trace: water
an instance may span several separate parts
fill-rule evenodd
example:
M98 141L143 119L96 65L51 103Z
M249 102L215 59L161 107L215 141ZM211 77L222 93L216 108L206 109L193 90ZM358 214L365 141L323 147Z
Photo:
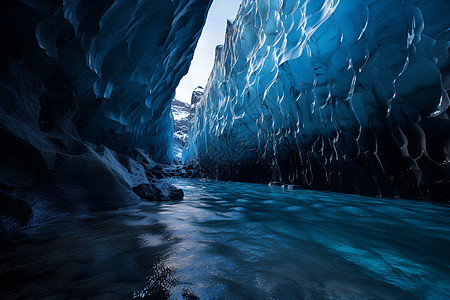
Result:
M77 298L82 299L114 299L129 298L162 299L171 297L175 299L334 299L448 299L450 292L450 208L416 201L372 198L315 191L290 190L258 184L205 181L194 179L172 179L172 183L185 190L185 201L172 203L147 203L114 211L92 213L75 217L62 217L46 224L9 237L0 247L0 299L28 298L47 299Z

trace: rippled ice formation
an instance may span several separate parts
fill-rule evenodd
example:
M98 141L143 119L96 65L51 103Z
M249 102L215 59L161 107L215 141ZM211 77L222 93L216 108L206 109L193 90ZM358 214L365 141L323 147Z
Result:
M146 296L161 299L171 296L177 300L195 295L203 299L420 299L447 299L450 292L450 259L447 252L450 247L450 208L430 204L399 199L394 202L392 200L323 192L292 190L256 184L179 179L170 181L185 190L185 200L178 203L145 204L120 210L58 219L40 228L32 228L18 236L11 236L0 244L0 298L9 299L52 296L57 299L72 298L134 297L138 299Z
M285 0L244 0L234 22L228 24L225 43L217 48L215 64L203 97L197 108L188 148L184 152L184 161L197 161L205 174L215 178L254 180L278 180L300 184L304 186L371 195L431 198L441 201L450 199L450 173L448 165L449 158L450 128L448 113L450 22L450 2L445 0L430 1L420 0L403 1L397 0Z
M82 136L122 153L130 153L137 147L144 149L156 160L172 162L173 124L170 107L178 83L187 72L212 0L96 0L57 0L55 1L26 1L21 10L28 12L32 10L37 21L36 38L40 47L48 54L43 60L54 62L51 68L40 67L38 73L45 84L52 76L59 79L69 92L60 97L64 99L74 95L77 109L76 122ZM58 114L54 118L62 118Z

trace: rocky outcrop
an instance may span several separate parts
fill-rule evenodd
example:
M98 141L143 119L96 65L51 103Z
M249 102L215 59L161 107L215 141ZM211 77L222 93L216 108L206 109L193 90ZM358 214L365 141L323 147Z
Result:
M164 182L150 182L152 183L138 185L132 189L137 195L143 199L151 201L177 201L183 199L184 193L182 189L175 188L174 186Z
M193 92L191 98L191 105L194 111L195 109L196 104L200 102L200 100L204 94L204 88L200 86L198 86Z
M103 146L83 142L75 129L74 125L62 127L60 131L53 130L49 131L43 130L40 120L40 102L45 90L41 81L34 76L24 65L3 57L2 63L4 68L0 73L0 133L2 144L0 156L0 231L16 229L25 226L40 223L59 214L78 213L93 210L108 210L136 203L141 200L141 196L133 192L133 188L142 185L149 184L156 178L161 178L172 175L142 151L138 149L129 156L119 154ZM174 187L166 183L155 185L152 190L148 190L145 199L158 201L166 199L178 190Z

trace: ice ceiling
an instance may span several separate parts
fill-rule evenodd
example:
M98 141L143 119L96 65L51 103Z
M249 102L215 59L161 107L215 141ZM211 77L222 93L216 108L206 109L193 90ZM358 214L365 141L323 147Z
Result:
M149 0L143 1L131 0L103 1L76 0L52 1L29 1L28 5L47 14L36 26L36 35L39 44L49 57L58 59L57 72L62 73L65 83L74 91L79 108L78 123L82 136L88 139L105 145L121 153L130 153L137 147L144 149L155 159L168 162L172 160L173 122L170 110L170 105L179 81L187 72L210 5L213 0ZM63 43L67 29L61 25L66 24L68 20L76 37Z

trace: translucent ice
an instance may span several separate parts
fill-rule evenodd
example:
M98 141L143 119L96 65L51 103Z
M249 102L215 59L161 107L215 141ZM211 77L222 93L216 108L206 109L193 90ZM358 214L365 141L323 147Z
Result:
M449 85L450 1L334 0L244 0L234 22L228 24L224 46L217 46L215 64L203 97L197 106L188 146L183 155L185 161L196 161L205 174L218 178L267 181L273 180L338 191L374 195L431 198L444 201L450 199L450 172L449 167L450 123L447 116L449 104L447 92Z
M57 72L59 78L64 78L64 85L72 90L78 106L77 123L82 136L94 142L106 145L114 150L128 154L138 147L144 149L156 160L171 162L172 157L173 123L170 106L176 87L181 79L187 72L210 5L213 0L103 0L99 1L83 0L63 0L61 6L54 1L57 8L39 22L36 28L36 37L40 47L51 57L58 59ZM34 1L28 1L31 6L41 11L45 11L48 5ZM65 28L60 24L68 24Z

